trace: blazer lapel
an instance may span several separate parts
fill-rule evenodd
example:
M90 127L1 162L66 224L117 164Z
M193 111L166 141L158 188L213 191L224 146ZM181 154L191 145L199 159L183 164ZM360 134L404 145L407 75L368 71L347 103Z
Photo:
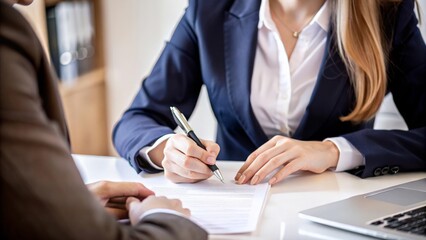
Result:
M260 1L255 4L252 1L240 0L234 3L230 10L226 15L224 25L225 67L226 65L226 81L228 93L232 108L236 115L240 123L244 128L253 143L257 146L259 146L268 140L255 117L250 104L251 81L257 42L257 38Z
M306 111L300 123L293 136L293 138L306 140L311 139L314 135L323 125L327 121L329 121L330 114L337 108L341 98L348 95L348 89L351 89L348 74L347 76L346 68L338 52L333 35L332 31L329 31L327 43L322 65L319 72L318 79L309 103L306 109ZM342 116L347 113L341 112Z

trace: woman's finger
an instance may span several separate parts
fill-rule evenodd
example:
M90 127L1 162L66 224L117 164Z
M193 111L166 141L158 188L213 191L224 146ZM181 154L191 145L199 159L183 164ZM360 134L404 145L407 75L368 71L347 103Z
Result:
M216 153L213 154L198 146L193 140L186 136L181 134L177 134L169 139L170 143L169 145L173 146L175 148L187 156L190 157L197 159L205 164L214 164L216 160Z
M245 172L258 157L260 155L269 149L273 148L277 143L279 141L284 137L281 136L276 136L271 139L265 143L248 156L248 157L243 165L238 171L234 179L239 182L244 182L247 180L245 176L243 178L243 172Z
M279 154L272 158L263 166L257 171L251 180L250 184L254 185L260 182L267 176L272 172L277 169L280 168L296 158L294 151L289 150L291 151L285 151L280 154Z
M216 162L216 158L220 151L220 146L215 142L207 140L201 140L204 145L209 153L210 153L210 155L216 156L214 160L215 160L214 163L210 162L210 164L214 164Z
M269 144L270 148L266 150L265 144L262 148L263 152L257 155L254 161L242 172L240 172L240 177L238 180L238 184L244 184L251 181L252 184L255 184L261 180L257 173L260 169L272 159L278 155L284 152L288 149L287 143L289 138L279 137L274 137L270 142L276 145Z
M163 162L163 167L166 168L171 167L176 165L180 166L179 170L181 169L185 169L188 171L194 172L206 175L208 175L211 171L207 166L206 164L200 161L200 160L193 157L188 156L176 149L169 149L169 150L165 152L165 159ZM172 171L177 173L179 174L183 171L177 172L173 170ZM181 176L185 176L184 172Z
M212 175L211 171L207 168L208 169L207 173L202 173L195 171L190 170L180 166L174 162L169 161L164 163L165 167L165 173L166 177L175 182L176 178L172 179L168 178L174 176L169 173L173 173L187 179L194 180L198 181L206 179L212 176ZM206 165L200 162L198 162L204 165ZM186 179L185 182L189 182Z
M304 160L300 159L296 159L290 162L279 171L269 180L269 184L273 185L274 184L279 182L291 174L303 169L305 165L305 164Z

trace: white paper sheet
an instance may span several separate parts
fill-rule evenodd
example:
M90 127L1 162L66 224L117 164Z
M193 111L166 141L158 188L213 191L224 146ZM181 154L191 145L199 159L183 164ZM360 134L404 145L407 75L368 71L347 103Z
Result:
M196 222L211 234L224 234L250 232L255 231L270 187L267 183L256 185L238 185L228 179L224 184L213 177L208 180L193 184L175 184L163 178L145 178L143 183L155 192L157 196L166 196L169 198L178 198L182 201L183 205L191 210L192 220Z
M255 231L270 187L267 183L256 185L238 185L232 180L238 168L231 168L224 162L218 162L218 167L220 168L225 179L225 185L213 176L209 179L195 184L175 184L165 178L162 173L156 174L138 174L132 169L127 161L121 158L80 155L74 155L75 162L85 182L88 183L102 180L119 181L133 181L140 182L149 188L155 191L157 196L165 196L169 198L177 198L182 200L184 206L191 210L193 220L203 227L211 234L225 234L250 232Z

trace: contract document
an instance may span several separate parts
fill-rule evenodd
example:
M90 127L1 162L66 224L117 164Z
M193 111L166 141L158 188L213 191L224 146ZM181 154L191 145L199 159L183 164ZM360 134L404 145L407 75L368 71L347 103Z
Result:
M191 210L192 220L204 228L211 234L224 234L250 232L255 231L265 202L270 185L266 183L255 185L236 185L233 180L225 179L225 184L213 177L209 179L195 184L176 184L172 183L167 180L158 178L153 181L144 181L144 184L156 193L156 196L166 196L169 198L179 198L182 202L183 206Z
M221 183L218 179L213 176L207 180L196 183L188 184L175 184L165 178L163 173L153 174L142 173L138 174L132 169L126 160L119 158L109 157L87 156L73 155L74 159L85 183L93 182L102 180L119 181L129 181L140 182L150 189L154 191L157 196L165 196L169 198L176 198L180 199L185 207L191 209L191 216L192 220L204 228L211 234L223 234L242 233L255 231L266 200L270 185L266 183L255 185L236 185L233 179L237 171L242 164L235 166L235 164L220 161L216 164L220 169L225 179L225 183Z

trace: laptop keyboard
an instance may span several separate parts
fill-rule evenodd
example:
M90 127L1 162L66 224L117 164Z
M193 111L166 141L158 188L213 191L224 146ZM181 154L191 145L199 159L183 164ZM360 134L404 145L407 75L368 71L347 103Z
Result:
M426 236L426 205L406 212L401 213L372 222L369 224L382 227L411 233Z

